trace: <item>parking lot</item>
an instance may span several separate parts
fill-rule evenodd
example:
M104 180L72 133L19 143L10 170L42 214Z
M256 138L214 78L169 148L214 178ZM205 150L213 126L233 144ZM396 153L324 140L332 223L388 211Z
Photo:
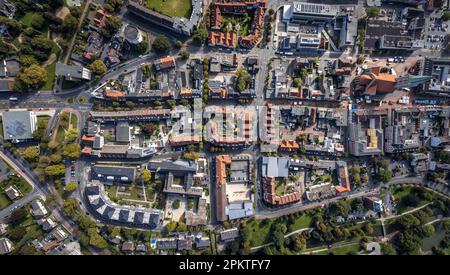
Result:
M443 46L447 44L448 40L449 22L441 20L442 14L442 10L437 10L431 13L429 17L425 17L425 23L424 34L425 34L423 38L424 42L424 48L432 50L440 50Z

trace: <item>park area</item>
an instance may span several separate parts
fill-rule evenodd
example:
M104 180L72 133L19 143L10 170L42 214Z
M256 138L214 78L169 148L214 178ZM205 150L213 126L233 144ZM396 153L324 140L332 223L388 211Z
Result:
M191 0L148 0L145 2L147 8L168 16L175 17L179 17L190 18L192 11L192 5Z
M264 219L262 220L252 219L247 222L245 226L249 228L250 244L253 247L262 245L271 242L272 224L276 223L277 219ZM300 229L307 228L312 226L312 216L305 214L297 214L292 216L292 218L289 218L289 221L284 221L285 224L288 225L288 229L287 233L289 233Z
M400 214L420 206L424 205L433 201L434 197L433 193L422 188L412 187L395 187L392 194L394 197L397 203L396 209L398 214Z
M56 134L55 132L53 136L53 140L54 140L60 144L64 143L65 141L69 142L73 142L78 136L78 131L77 127L78 123L78 119L76 115L74 113L70 112L63 112L60 117L59 119Z

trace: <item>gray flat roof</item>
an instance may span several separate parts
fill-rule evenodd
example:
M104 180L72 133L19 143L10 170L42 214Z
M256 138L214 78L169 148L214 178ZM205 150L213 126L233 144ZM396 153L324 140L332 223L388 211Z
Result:
M15 140L13 139L22 140L31 139L33 138L32 134L35 126L31 119L31 112L21 111L15 112L3 112L2 115L3 126L4 138L6 140Z

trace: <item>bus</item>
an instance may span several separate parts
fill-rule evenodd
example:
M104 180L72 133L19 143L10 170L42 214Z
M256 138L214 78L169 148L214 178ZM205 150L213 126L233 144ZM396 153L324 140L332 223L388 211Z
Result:
M18 101L18 98L16 97L10 97L9 100L11 101L15 101L13 102Z

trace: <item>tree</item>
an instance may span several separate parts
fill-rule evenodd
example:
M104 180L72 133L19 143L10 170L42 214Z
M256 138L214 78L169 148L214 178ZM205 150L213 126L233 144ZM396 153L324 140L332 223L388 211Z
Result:
M363 211L365 207L364 208L363 200L360 198L354 198L356 199L352 200L351 205L352 210L361 212L362 211Z
M56 141L51 141L48 143L48 147L53 150L59 147L61 145Z
M429 224L428 225L424 225L419 228L420 236L421 234L422 238L428 238L434 235L435 233L435 229L433 225Z
M179 222L178 221L177 230L179 232L183 232L187 231L187 225L185 223Z
M369 223L365 223L362 228L366 235L372 235L374 231L374 230L371 224Z
M138 54L144 54L148 51L149 45L146 40L144 40L142 41L136 45L136 50Z
M167 227L168 231L173 231L175 230L177 226L177 222L176 221L172 221L168 223L166 227Z
M367 16L370 18L378 17L380 14L380 8L375 6L368 8L366 11Z
M396 255L396 252L393 246L389 243L381 243L380 246L381 246L381 250L384 256L385 255Z
M156 52L154 53L164 54L168 53L170 51L171 47L171 46L170 42L166 36L162 35L156 37L152 44L152 51Z
M411 193L405 196L401 199L401 203L405 205L406 206L417 207L420 203L420 198L415 194Z
M74 182L70 182L70 184L69 182L65 188L65 191L70 193L71 192L72 192L77 189L77 184Z
M63 204L63 211L64 215L74 218L80 210L80 207L76 199L72 198L69 198L65 200Z
M64 18L63 25L63 30L67 33L71 33L75 31L77 29L79 21L77 20L79 19L74 16L75 15L69 14Z
M126 101L125 104L126 107L132 109L135 107L135 103L131 101Z
M299 78L294 78L293 82L293 86L297 88L300 88L302 84L302 80Z
M18 252L19 255L37 255L42 253L38 252L34 246L27 244L23 246L22 246Z
M198 28L194 33L192 37L193 40L196 44L201 45L205 43L208 36L208 34L206 30L202 28Z
M194 151L189 151L191 152L186 152L183 154L183 158L190 160L198 160L199 156L199 153Z
M39 156L39 149L37 147L31 146L29 147L28 147L20 153L26 160L32 161L36 160Z
M173 209L178 209L180 206L180 201L177 199L173 201L172 206Z
M237 70L236 75L237 76L236 83L236 87L239 92L241 92L245 90L249 87L251 81L251 77L250 74L243 68L241 67Z
M294 249L296 252L300 252L304 250L306 247L306 240L300 235L296 235L293 240L294 245Z
M419 219L418 219L411 214L406 214L408 215L401 216L401 217L397 219L396 224L401 230L411 229L412 228L419 225L420 223Z
M105 29L107 30L109 37L113 36L114 34L118 32L118 31L122 25L121 19L119 17L115 16L110 16L112 17L107 18L105 24Z
M22 226L18 226L16 227L15 227L10 230L9 230L8 234L11 239L15 241L20 241L26 233L26 229Z
M179 40L178 39L175 43L175 48L179 49L183 47L183 43Z
M78 137L78 132L76 128L72 128L65 133L65 138L68 142L72 142L76 140Z
M286 225L280 223L276 223L273 225L272 238L276 248L279 249L284 246L284 234L285 234L287 230Z
M89 230L88 228L89 244L100 249L104 249L108 247L108 244L104 238L98 234L96 228L90 228Z
M63 149L63 156L72 159L78 159L80 155L81 151L80 145L72 143L73 144L67 144Z
M17 77L19 81L20 81L26 85L27 87L37 89L44 85L46 83L47 79L47 75L46 70L39 66L35 64L33 64L28 67L22 72L19 72Z
M179 55L180 55L183 60L185 60L189 59L190 53L188 51L184 50L182 51L181 51Z
M26 209L21 208L17 208L19 209L14 210L11 214L8 220L12 225L16 225L19 224L26 218L27 214L25 210Z
M141 179L142 179L144 183L149 183L151 179L151 174L149 170L147 169L143 169L143 170L141 174Z
M88 68L94 72L95 74L100 75L104 74L107 70L107 68L103 61L99 59L97 59L88 66Z
M55 164L57 165L53 165L47 166L44 170L45 174L51 176L55 176L64 175L65 173L65 166L62 164Z
M407 231L400 231L394 238L394 242L398 248L400 253L403 254L418 254L419 251L422 244L421 238L409 230L405 230Z
M377 179L385 183L389 182L392 178L392 171L390 170L380 169L379 173L377 175Z
M447 21L450 20L450 12L446 11L448 12L445 12L443 13L441 18L443 21Z
M23 67L28 67L34 64L38 64L38 62L34 56L26 54L22 54L19 59L20 63Z
M176 101L172 99L170 99L166 101L168 106L172 109L176 106Z
M62 156L60 154L56 153L51 155L50 154L50 159L52 163L57 164L61 162L62 160Z

